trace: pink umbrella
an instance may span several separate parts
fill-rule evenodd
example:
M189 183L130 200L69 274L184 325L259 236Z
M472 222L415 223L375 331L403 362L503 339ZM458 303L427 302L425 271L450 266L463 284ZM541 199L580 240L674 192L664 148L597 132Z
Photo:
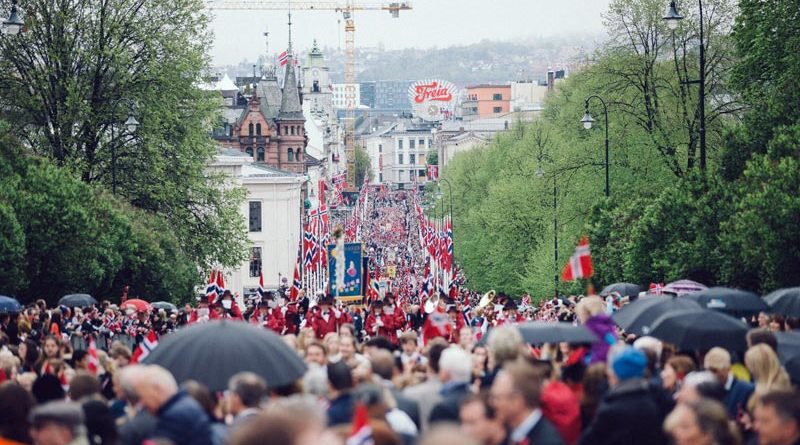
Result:
M701 291L708 289L708 287L700 283L690 280L677 280L679 281L672 282L666 285L663 290L664 293L668 293L675 294L679 296Z

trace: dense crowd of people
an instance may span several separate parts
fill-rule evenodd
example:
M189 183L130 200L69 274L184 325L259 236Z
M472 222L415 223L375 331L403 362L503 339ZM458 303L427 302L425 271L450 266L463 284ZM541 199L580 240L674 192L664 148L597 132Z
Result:
M374 198L361 229L375 269L384 277L392 265L394 278L382 298L362 308L344 306L328 295L300 295L292 301L287 285L241 307L231 292L181 308L135 310L106 301L85 308L49 307L41 299L17 313L0 315L0 444L68 445L77 444L324 445L366 443L393 445L542 445L559 444L800 445L800 397L794 385L800 376L789 376L779 360L776 332L796 329L797 319L761 314L752 320L745 351L719 349L685 351L648 336L637 337L617 327L610 315L628 302L629 296L573 296L532 302L531 295L479 294L461 287L457 296L443 293L426 308L419 296L425 257L413 240L417 222L406 202L387 195ZM306 362L307 372L293 384L274 387L253 371L231 374L226 391L212 392L200 381L177 381L167 369L157 365L135 363L142 343L186 326L219 319L241 320L273 331ZM569 322L585 326L596 340L588 343L527 344L518 326L530 320Z

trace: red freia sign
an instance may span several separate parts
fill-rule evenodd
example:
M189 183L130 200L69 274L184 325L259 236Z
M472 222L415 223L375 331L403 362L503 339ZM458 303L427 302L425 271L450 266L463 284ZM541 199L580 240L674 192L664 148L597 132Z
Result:
M443 102L451 101L453 97L448 87L442 86L436 81L432 81L431 83L415 85L416 96L414 98L415 103L422 103L426 101L445 101Z

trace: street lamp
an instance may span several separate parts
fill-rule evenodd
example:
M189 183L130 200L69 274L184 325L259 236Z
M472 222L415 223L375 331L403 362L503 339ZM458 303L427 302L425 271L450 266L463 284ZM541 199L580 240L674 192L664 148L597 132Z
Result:
M553 177L553 221L554 233L553 231L554 239L554 287L555 297L558 297L559 276L558 271L559 266L558 253L558 239L557 234L558 230L557 209L557 189L556 176L554 172ZM540 167L535 173L537 177L542 178L546 175Z
M698 84L699 90L698 112L699 116L700 158L700 170L706 171L706 139L705 98L706 59L705 54L704 25L704 21L703 4L702 0L698 0L700 25L699 32L699 80L686 81L685 84ZM671 0L666 14L663 18L667 24L668 28L672 30L677 29L679 22L684 19L678 12L675 1Z
M116 196L116 188L117 184L116 175L117 148L116 135L116 125L112 122L111 126L112 140L112 194ZM132 110L129 108L128 116L124 124L129 133L133 133L138 129L139 123L135 117Z
M3 21L2 25L6 30L9 35L17 35L24 25L24 22L20 18L18 14L17 4L17 0L12 0L12 4L10 14L7 20Z
M451 234L454 242L455 237L454 232L455 232L453 218L453 199L452 188L450 182L445 178L440 178L438 182L444 182L448 187L449 198L450 214ZM455 257L455 243L453 242L453 257Z
M607 106L604 100L600 97L596 95L592 95L585 99L585 114L581 121L583 124L584 128L588 130L592 128L593 123L595 122L589 110L589 101L592 99L597 99L602 104L605 118L605 196L608 198L610 194L609 167L610 169L609 158L609 147L608 114Z

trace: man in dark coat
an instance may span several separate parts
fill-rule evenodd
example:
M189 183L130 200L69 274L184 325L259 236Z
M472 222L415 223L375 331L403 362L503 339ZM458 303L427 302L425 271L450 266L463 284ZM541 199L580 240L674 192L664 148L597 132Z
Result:
M729 418L733 420L737 419L739 414L747 409L747 403L754 391L754 385L735 378L731 372L731 358L729 352L719 347L715 347L708 351L704 358L704 367L715 375L720 384L724 386L725 392L724 403L728 412Z
M329 387L329 405L327 411L328 425L332 426L351 423L353 415L355 400L352 393L354 386L352 375L349 367L342 361L327 364L327 372Z
M540 398L543 381L543 374L528 363L518 362L507 362L494 380L489 393L490 401L495 410L497 418L502 421L509 430L505 443L509 445L564 445L564 441L557 429L544 417L540 407Z
M408 415L419 429L421 424L420 423L419 407L416 401L402 394L394 385L392 381L395 370L395 358L393 354L387 350L380 349L370 354L370 362L373 372L380 380L381 385L389 389L397 404L397 408Z
M612 387L599 406L594 420L584 432L578 445L610 445L615 444L624 445L638 443L653 445L663 445L667 443L662 427L664 419L669 410L664 399L660 397L658 388L654 388L643 378L648 359L642 352L631 347L626 347L619 352L612 354L610 383Z
M431 425L438 422L458 422L461 403L471 394L470 387L471 380L472 364L470 355L457 346L451 346L443 351L439 363L439 377L443 385L440 391L442 398L432 409L429 419Z
M210 419L198 402L191 397L184 391L179 391L178 386L173 376L165 369L157 365L139 366L133 373L129 374L133 388L142 404L147 410L157 418L156 426L150 437L168 439L177 445L212 445L211 439L212 435Z

